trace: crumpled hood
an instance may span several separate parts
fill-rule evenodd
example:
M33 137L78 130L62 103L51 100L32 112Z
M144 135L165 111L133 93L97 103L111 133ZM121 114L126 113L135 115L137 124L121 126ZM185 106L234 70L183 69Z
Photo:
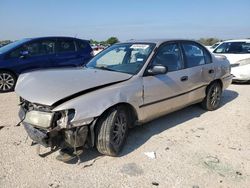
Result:
M129 74L103 70L94 69L76 68L73 69L56 69L37 71L21 74L18 79L16 86L15 91L19 96L30 102L45 105L50 106L59 101L66 98L81 92L87 91L93 88L94 89L101 86L127 80L132 76Z

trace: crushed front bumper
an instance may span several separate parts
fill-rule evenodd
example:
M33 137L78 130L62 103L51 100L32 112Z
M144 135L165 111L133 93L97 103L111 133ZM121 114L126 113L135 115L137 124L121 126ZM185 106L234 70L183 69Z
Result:
M89 129L87 125L76 127L71 128L67 129L58 127L60 126L55 125L51 127L47 128L42 128L38 126L35 126L29 123L25 122L25 117L27 112L21 106L19 112L19 117L22 121L22 123L29 137L35 142L44 146L45 147L55 147L55 146L59 147L65 145L65 144L71 147L79 147L84 145L87 139Z
M50 145L49 138L47 134L36 128L35 128L32 126L24 122L23 121L23 125L29 137L35 142L44 146L45 147L49 147L53 145Z

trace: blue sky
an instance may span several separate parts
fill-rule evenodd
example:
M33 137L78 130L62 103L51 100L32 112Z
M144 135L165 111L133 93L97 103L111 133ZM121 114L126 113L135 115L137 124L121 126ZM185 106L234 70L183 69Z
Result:
M203 37L215 37L223 39L236 38L243 38L250 37L250 0L171 0L173 1L164 0L71 0L0 0L0 40L7 39L13 40L28 37L61 35L74 36L81 38L90 39L105 40L111 36L116 36L121 40L155 38L182 38L197 39Z

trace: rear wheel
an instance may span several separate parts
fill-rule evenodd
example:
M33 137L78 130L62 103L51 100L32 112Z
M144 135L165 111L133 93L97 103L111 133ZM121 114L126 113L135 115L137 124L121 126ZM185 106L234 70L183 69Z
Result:
M212 84L208 86L207 91L206 97L204 99L201 104L204 109L211 111L218 109L220 104L222 92L222 88L220 84L217 82L216 82L212 83Z
M0 93L13 91L15 87L16 81L16 76L13 74L7 71L0 71Z
M117 106L117 107L112 108L106 113L102 116L97 124L97 137L96 146L98 151L103 154L113 156L117 156L120 151L122 148L126 139L128 130L129 120L128 114L125 107L121 106Z

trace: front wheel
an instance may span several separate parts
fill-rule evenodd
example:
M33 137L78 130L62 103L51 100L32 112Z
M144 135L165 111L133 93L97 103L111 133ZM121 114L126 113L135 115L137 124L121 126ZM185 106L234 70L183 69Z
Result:
M120 151L122 148L126 139L128 130L129 120L128 114L125 107L121 106L117 106L112 108L105 113L100 119L97 125L97 137L96 146L98 151L103 154L113 156L117 156Z
M16 81L16 76L13 74L7 71L0 71L0 93L13 91L15 87Z
M208 86L206 96L202 102L201 104L204 109L207 110L212 111L218 109L220 104L222 92L222 88L220 84L217 82L216 82L212 83L212 84Z

